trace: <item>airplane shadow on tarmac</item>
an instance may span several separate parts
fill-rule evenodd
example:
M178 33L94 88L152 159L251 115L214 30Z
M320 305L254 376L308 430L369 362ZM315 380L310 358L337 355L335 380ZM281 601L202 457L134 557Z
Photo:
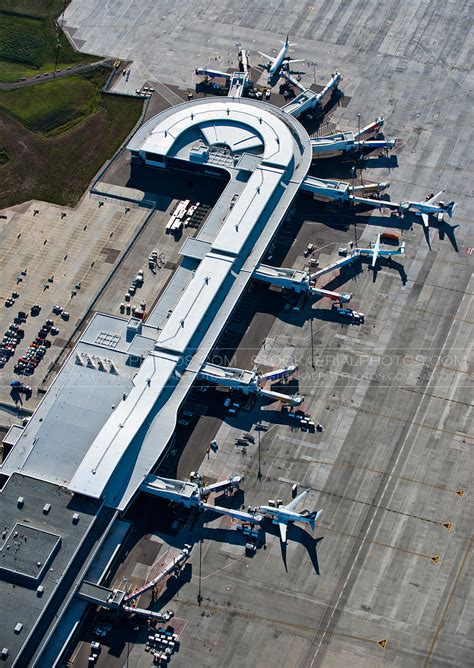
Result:
M356 161L356 168L367 169L383 168L384 169L394 169L398 168L398 156L394 154L388 156L384 154L381 154L376 156L374 155L363 160Z
M223 516L208 509L198 515L189 530L182 530L174 535L158 532L154 532L168 544L181 550L185 544L191 544L195 550L201 541L207 541L218 542L241 546L244 553L247 540L243 533L234 528L221 528L209 526L207 524ZM320 536L315 538L306 530L294 524L289 523L288 528L288 542L297 542L304 546L308 554L316 574L320 575L319 563L317 552L317 544L324 538ZM266 534L275 536L280 540L279 528L269 519L264 519L258 531L257 550L266 550L267 545ZM220 495L215 502L222 507L246 509L243 503L244 493L240 490L232 496ZM191 579L193 571L188 569L187 573L163 593L158 600L163 605L175 595L179 588ZM282 558L286 572L288 571L287 556L287 545L280 542ZM246 557L251 558L256 553L248 552ZM166 602L161 596L166 596Z
M393 259L393 258L389 256L387 257L379 257L376 264L372 269L369 263L368 269L372 271L373 277L373 283L376 282L378 273L385 267L389 269L393 269L399 272L402 284L405 285L408 281L408 276L406 272L405 268L403 264ZM370 258L368 261L370 262Z
M446 234L452 246L456 252L459 252L459 248L454 234L454 230L459 226L458 224L454 225L451 225L445 221L444 221L439 224L438 229L439 237L440 241L443 241Z
M326 205L316 201L312 202L305 194L301 196L301 201L308 200L304 208L305 217L306 221L317 221L329 228L348 230L358 225L363 226L367 225L383 227L389 229L410 230L415 225L423 225L421 217L412 212L406 212L403 217L393 213L388 216L377 213L371 207L359 204L355 207L349 203ZM460 252L454 232L458 225L452 225L445 221L438 223L431 218L429 228L423 227L427 244L431 249L430 236L431 230L437 230L441 241L447 236L455 251ZM389 197L385 194L380 200L390 201ZM314 202L314 208L309 204Z

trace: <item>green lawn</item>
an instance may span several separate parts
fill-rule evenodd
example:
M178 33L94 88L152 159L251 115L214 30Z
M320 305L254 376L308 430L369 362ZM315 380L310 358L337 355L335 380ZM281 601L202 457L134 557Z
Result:
M33 199L49 201L61 205L74 205L84 193L93 177L133 128L141 113L143 101L131 98L104 95L101 90L111 70L101 68L87 73L38 83L8 91L0 91L0 209ZM0 81L17 81L22 77L35 76L52 70L55 64L57 37L55 19L63 9L63 0L0 0ZM80 62L99 60L95 57L77 53L70 45L64 35L60 33L58 69Z
M63 3L57 0L36 0L0 0L0 81L10 82L39 73L54 70L58 40L57 28L54 19L62 12ZM60 32L59 37L58 68L81 62L90 62L99 58L77 52L72 47L64 34Z
M133 128L141 113L143 101L138 99L102 94L101 87L110 70L104 69L85 74L69 77L0 93L0 209L33 199L43 200L63 205L74 205L84 193L94 175L121 143ZM6 155L2 162L2 151Z
M64 4L64 0L0 0L0 11L6 11L15 12L23 14L27 14L33 16L51 16L56 17L62 12ZM68 5L70 0L67 0Z
M23 124L28 129L45 136L58 133L67 129L92 113L96 112L102 100L101 89L108 75L108 70L97 70L90 73L49 81L26 87L0 93L0 108L8 112Z

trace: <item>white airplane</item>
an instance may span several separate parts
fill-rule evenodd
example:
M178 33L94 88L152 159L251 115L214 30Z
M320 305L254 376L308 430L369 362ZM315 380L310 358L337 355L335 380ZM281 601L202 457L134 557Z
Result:
M445 213L452 217L454 210L457 205L454 201L447 204L439 200L445 191L443 190L434 195L433 195L426 200L426 202L417 202L409 201L400 203L400 208L403 210L412 210L422 217L423 224L425 228L429 228L429 215L434 214L437 218L439 222L441 222Z
M308 488L286 505L275 506L267 505L263 505L253 508L249 508L249 512L257 514L266 517L271 518L273 523L279 526L282 544L286 544L287 540L287 527L288 523L296 522L309 523L313 531L316 521L322 510L311 512L304 510L300 513L294 512L294 509L307 494L310 490Z
M358 248L354 251L360 255L366 255L372 257L371 268L375 267L378 257L389 257L395 255L405 255L405 242L402 242L400 246L396 249L385 249L381 248L381 234L378 234L374 246L369 248Z
M268 70L268 83L272 84L275 78L280 75L280 71L284 69L288 70L290 64L304 61L300 59L299 60L287 58L287 54L291 46L295 46L297 44L289 44L289 35L287 35L285 42L281 42L283 46L276 57L274 58L260 51L257 52L269 61L267 64L260 66Z
M447 203L438 200L444 192L444 189L435 195L430 196L425 202L410 201L393 202L389 200L377 200L349 195L349 199L355 204L362 204L376 208L383 209L389 209L397 212L402 216L407 212L412 212L422 217L424 228L429 229L429 216L434 215L438 222L442 222L446 213L451 218L457 205L454 201ZM329 199L337 199L333 197Z

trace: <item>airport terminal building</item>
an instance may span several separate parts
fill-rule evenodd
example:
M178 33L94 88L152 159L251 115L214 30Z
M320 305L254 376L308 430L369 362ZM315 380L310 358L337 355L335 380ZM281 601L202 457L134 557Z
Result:
M152 118L139 129L128 145L132 158L154 169L158 180L162 169L182 169L227 178L227 186L198 234L181 245L181 261L145 322L96 313L26 426L12 426L4 441L10 452L0 467L2 532L0 574L0 595L3 604L0 616L0 647L5 666L53 666L73 635L88 603L76 596L83 580L99 583L130 526L120 516L136 495L143 481L163 455L173 438L178 412L287 213L312 163L311 140L302 125L290 114L264 102L247 99L207 98L177 105Z

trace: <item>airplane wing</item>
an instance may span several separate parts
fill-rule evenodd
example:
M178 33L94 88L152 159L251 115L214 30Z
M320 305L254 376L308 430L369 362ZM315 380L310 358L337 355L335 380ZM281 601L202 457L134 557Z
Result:
M444 188L443 190L439 192L435 195L426 201L426 204L431 205L432 205L436 204L445 191Z
M284 545L287 541L287 524L280 522L278 525L280 531L281 541Z
M296 63L304 62L304 59L286 59L287 64Z
M258 51L259 55L263 56L265 58L271 63L273 63L274 60L275 59L270 56L269 55L262 52Z
M429 228L429 219L428 214L424 213L421 213L421 217L425 228Z
M300 494L289 502L286 506L280 507L282 509L293 511L302 499L308 494L310 490L308 489L307 489Z

